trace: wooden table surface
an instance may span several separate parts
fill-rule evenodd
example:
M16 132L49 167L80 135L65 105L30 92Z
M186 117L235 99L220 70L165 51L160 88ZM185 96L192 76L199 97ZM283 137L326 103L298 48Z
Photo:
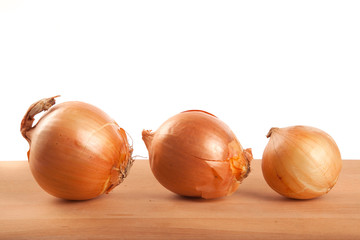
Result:
M55 198L43 191L36 183L31 174L26 161L10 162L0 162L0 239L278 239L360 239L360 161L345 160L341 174L337 184L327 195L313 200L290 200L279 195L269 188L262 176L260 160L253 160L252 172L239 188L232 196L214 200L205 200L180 197L163 188L156 180L152 174L147 160L137 160L134 165L127 179L110 193L89 201L67 201Z

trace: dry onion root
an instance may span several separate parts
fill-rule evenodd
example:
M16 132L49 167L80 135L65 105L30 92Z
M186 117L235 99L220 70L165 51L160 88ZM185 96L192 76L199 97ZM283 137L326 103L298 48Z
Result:
M158 130L154 132L147 130L142 131L142 136L149 153L150 166L155 177L164 187L171 191L180 195L192 197L201 197L207 199L218 198L232 194L238 187L242 180L247 177L250 170L250 162L252 159L251 149L244 150L234 134L226 124L213 115L204 111L192 110L180 113L172 117L162 124Z
M54 106L56 96L43 99L31 105L24 117L21 124L21 132L23 136L29 143L28 160L32 174L40 186L47 192L57 197L70 200L84 200L94 198L102 194L107 193L123 181L126 176L133 162L132 155L132 148L128 142L125 131L103 111L89 104L81 102L65 102ZM48 110L39 120L37 124L33 127L34 117L38 113Z
M306 126L293 126L285 128L271 128L267 136L270 139L264 151L262 161L262 169L265 180L273 190L286 197L298 199L309 199L318 197L325 194L331 190L336 183L340 173L342 165L341 155L337 145L330 135L319 129Z

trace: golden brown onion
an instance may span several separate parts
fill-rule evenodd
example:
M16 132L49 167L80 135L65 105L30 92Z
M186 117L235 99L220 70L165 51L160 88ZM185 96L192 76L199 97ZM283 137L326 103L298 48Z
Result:
M21 132L23 136L29 143L28 159L31 171L38 184L47 192L57 197L72 200L82 200L94 198L102 194L107 193L123 181L126 176L133 161L131 157L132 149L128 142L125 131L116 124L108 115L98 108L83 102L67 102L55 105L55 97L40 100L30 106L21 123ZM50 108L50 110L41 117L36 125L32 126L35 115Z
M244 150L234 134L227 125L213 115L203 111L195 110L183 112L172 117L162 124L158 130L154 132L146 130L142 131L142 136L149 153L150 166L155 177L164 187L173 192L183 196L200 197L207 199L222 197L232 194L238 187L241 181L248 175L252 158L251 148Z
M337 181L342 165L341 155L337 145L330 135L319 129L306 126L294 126L285 128L271 128L267 136L270 139L264 151L262 161L262 169L264 177L269 186L281 195L291 198L300 199L309 199L318 197L330 191Z

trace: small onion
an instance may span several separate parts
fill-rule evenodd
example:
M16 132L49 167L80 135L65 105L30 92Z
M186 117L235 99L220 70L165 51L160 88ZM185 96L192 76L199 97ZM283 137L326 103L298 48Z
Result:
M264 151L262 161L262 169L265 180L273 190L286 197L297 199L309 199L318 197L329 192L336 183L342 167L342 162L340 152L334 140L328 134L321 130L313 127L303 126L293 126L284 128L271 128L267 136L270 139Z
M201 197L207 199L222 197L232 194L238 187L240 183L248 174L250 170L250 162L252 159L251 149L244 150L234 134L226 124L210 113L198 110L190 110L178 114L172 117L162 124L158 130L154 132L150 130L143 130L142 136L149 153L150 166L155 177L164 187L171 191L180 195L192 197Z
M38 184L47 192L57 197L70 200L84 200L93 198L108 192L121 183L128 173L133 161L131 157L132 149L128 142L125 131L116 124L108 115L98 108L83 102L67 102L55 105L55 97L42 99L30 106L21 123L21 132L23 136L29 143L28 160L31 171ZM41 117L36 125L32 126L35 114L51 109Z

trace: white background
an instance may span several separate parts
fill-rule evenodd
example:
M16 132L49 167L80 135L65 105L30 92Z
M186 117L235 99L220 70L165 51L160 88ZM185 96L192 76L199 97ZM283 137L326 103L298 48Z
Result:
M255 158L260 158L267 142L265 135L270 128L302 124L317 127L329 133L338 144L344 159L360 159L360 121L359 106L360 100L358 83L360 79L360 1L149 1L20 1L0 0L0 103L1 107L0 142L0 160L26 160L28 145L19 132L20 122L29 105L42 98L60 94L59 102L78 100L90 103L101 108L119 123L134 139L134 155L148 156L141 138L142 129L156 129L166 119L182 111L190 109L203 109L216 115L230 126L244 147L252 147Z

